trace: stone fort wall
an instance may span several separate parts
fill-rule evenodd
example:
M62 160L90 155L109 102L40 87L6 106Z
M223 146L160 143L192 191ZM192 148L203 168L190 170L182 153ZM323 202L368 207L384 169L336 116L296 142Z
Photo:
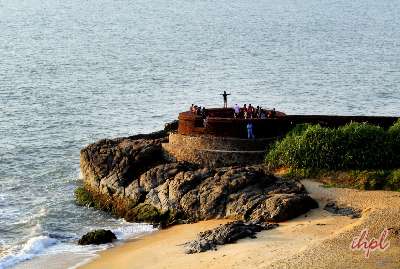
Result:
M258 139L252 140L236 138L231 138L207 136L188 136L175 133L171 133L169 137L169 143L164 143L163 148L170 158L179 161L185 161L202 165L207 165L213 167L261 163L264 160L267 149L271 143L273 143L275 139L271 138L265 139Z

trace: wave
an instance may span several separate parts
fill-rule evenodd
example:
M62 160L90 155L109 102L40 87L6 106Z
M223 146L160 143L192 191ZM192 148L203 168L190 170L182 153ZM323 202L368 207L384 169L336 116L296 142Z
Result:
M88 262L95 257L97 252L109 248L115 244L113 244L81 246L76 243L80 236L76 235L52 232L47 235L36 235L40 232L43 233L41 227L38 223L31 234L32 237L24 244L16 246L8 250L6 256L0 258L0 269L6 269L12 267L21 262L27 261L39 256L47 256L56 255L62 253L79 254L83 254L87 257L77 264L71 264L71 268L76 268ZM115 227L105 227L105 229L109 229L113 231L119 241L123 241L141 236L142 235L150 233L156 230L152 225L141 223L129 223L122 219L116 220L119 226ZM96 227L92 227L94 230Z
M22 249L15 254L11 254L7 255L0 260L0 269L5 269L15 265L23 261L29 260L38 255L42 253L47 249L52 246L56 245L59 241L53 238L46 236L38 236L30 239L23 245Z

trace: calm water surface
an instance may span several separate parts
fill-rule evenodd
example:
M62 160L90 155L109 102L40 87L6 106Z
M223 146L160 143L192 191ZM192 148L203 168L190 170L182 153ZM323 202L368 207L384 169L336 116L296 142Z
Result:
M126 223L101 212L75 206L73 200L73 191L79 183L79 149L101 138L123 136L156 130L192 103L213 106L222 104L218 93L225 89L232 93L231 102L258 104L290 113L313 114L399 115L400 97L400 2L395 0L331 0L264 0L258 1L228 0L175 0L167 1L89 0L85 1L69 0L0 0L0 269L10 267L32 258L30 267L38 259L66 253L94 253L98 248L76 248L74 242L85 232L96 227L107 227L116 231L121 239L152 230L150 226ZM73 266L73 261L65 264L46 263L48 268ZM73 259L74 263L84 258Z

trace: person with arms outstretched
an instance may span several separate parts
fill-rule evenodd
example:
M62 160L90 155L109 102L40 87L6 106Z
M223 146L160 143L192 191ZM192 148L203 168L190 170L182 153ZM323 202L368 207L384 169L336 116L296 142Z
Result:
M224 104L224 108L227 108L228 107L227 102L227 96L232 94L227 94L225 90L223 94L220 94L223 96Z

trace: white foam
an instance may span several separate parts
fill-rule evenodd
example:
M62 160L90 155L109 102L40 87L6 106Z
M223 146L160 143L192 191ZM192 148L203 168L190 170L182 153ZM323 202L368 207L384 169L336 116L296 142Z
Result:
M45 236L38 236L30 239L23 245L22 249L15 254L10 254L6 256L0 260L0 269L8 268L15 265L20 262L32 259L35 256L41 253L50 247L58 243L58 240Z
M152 225L141 223L134 223L134 224L124 221L126 220L121 220L122 227L121 225L120 227L113 229L111 229L116 236L118 240L125 240L134 238L143 234L152 232L156 230Z
M17 246L10 250L8 255L0 259L0 269L5 269L16 265L21 262L33 259L36 256L48 256L58 255L61 253L66 253L83 255L87 258L76 264L69 268L76 268L88 262L97 256L96 254L100 251L114 246L114 244L95 245L81 246L76 244L76 242L62 242L54 238L42 235L38 236L36 234L43 232L40 223L34 226L30 235L32 238L27 241L24 245ZM112 230L115 234L118 240L124 241L128 239L135 238L145 234L147 234L156 230L152 225L140 223L129 223L122 219L116 220L118 227L105 227L103 228ZM77 235L77 239L81 236Z

